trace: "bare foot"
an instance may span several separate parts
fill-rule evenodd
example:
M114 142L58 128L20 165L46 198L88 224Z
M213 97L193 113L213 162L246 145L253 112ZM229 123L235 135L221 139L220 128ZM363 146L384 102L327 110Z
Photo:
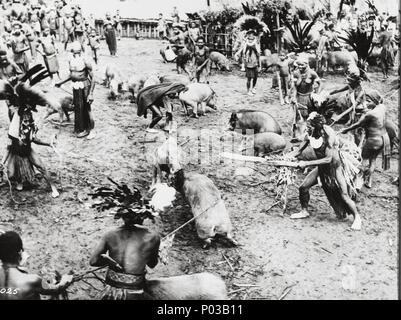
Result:
M306 209L305 211L304 209L302 210L298 213L293 214L289 217L292 219L301 219L309 217L309 214Z
M53 190L52 193L52 198L56 198L59 197L59 192L57 190Z
M16 190L21 191L23 190L23 184L22 183L18 183L16 187Z
M357 215L354 219L354 221L351 227L352 230L357 231L361 230L361 219L359 215Z

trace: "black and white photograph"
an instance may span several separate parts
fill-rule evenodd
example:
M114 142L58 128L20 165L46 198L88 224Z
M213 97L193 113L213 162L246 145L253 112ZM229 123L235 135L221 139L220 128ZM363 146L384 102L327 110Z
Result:
M400 11L398 0L9 0L0 0L0 300L158 300L205 301L202 309L170 307L168 303L154 310L154 319L163 314L189 318L197 313L211 316L245 314L240 301L295 300L399 300L399 91L400 87L399 40ZM209 300L224 301L219 304L205 304Z

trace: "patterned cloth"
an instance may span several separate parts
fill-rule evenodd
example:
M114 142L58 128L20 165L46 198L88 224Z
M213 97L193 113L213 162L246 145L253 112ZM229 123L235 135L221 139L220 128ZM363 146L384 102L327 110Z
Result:
M146 283L145 274L137 275L121 273L108 269L105 280L106 286L104 290L99 294L98 299L103 300L145 300L144 288Z
M90 89L90 83L88 80L83 82L73 82L73 101L75 114L74 125L74 130L77 134L84 131L93 129L93 124L90 120L89 113L91 110L91 105L87 101Z

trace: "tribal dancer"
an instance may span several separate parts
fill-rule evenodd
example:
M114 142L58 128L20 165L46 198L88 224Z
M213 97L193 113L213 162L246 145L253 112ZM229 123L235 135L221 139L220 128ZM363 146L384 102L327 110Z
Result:
M20 79L14 79L12 82L0 80L0 99L7 99L17 109L9 115L12 117L8 133L9 137L9 143L5 154L2 160L2 164L6 171L9 179L15 179L17 183L17 190L22 190L25 183L31 184L34 179L34 168L36 167L44 176L47 181L50 185L52 192L52 197L58 197L59 193L52 182L49 174L44 165L32 147L32 143L45 146L52 146L52 144L40 140L37 136L38 129L33 118L32 111L36 111L36 105L46 106L52 104L44 93L32 87L26 83L26 80L33 75L32 70L41 71L43 67L38 66L31 69ZM30 83L33 85L48 76L47 72L42 72L33 78Z
M354 215L354 221L351 227L354 230L361 230L361 219L354 201L359 186L357 183L360 172L360 159L359 148L351 142L340 139L332 128L326 125L324 117L313 111L308 118L308 134L296 157L298 157L306 147L310 144L314 150L318 160L310 161L299 161L299 167L304 168L310 166L317 166L305 179L299 189L299 196L302 208L301 212L291 215L292 219L308 218L309 214L307 210L310 198L309 189L318 183L318 178L320 178L321 184L330 204L339 218L345 218L347 213Z

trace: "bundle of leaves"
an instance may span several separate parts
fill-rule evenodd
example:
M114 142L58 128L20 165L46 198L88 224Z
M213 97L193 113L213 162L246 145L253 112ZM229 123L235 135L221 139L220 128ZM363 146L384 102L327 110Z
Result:
M275 183L276 187L276 195L275 200L281 203L283 209L285 212L287 207L288 201L288 196L289 186L294 185L297 177L296 173L298 168L285 166L276 167L274 176L270 179ZM291 153L280 155L272 155L268 157L269 160L290 161L295 163L296 160Z
M289 44L290 50L297 53L302 52L307 52L310 48L310 41L309 36L311 29L315 24L320 15L320 12L316 14L311 22L307 22L302 28L300 20L295 20L291 23L284 21L286 26L292 34L293 40Z
M97 188L94 192L89 194L94 199L98 198L102 199L91 206L99 211L103 211L113 209L116 211L115 218L117 219L123 217L129 217L142 222L146 219L150 219L153 221L157 215L151 207L148 200L144 199L139 189L134 186L131 190L126 184L118 184L110 178L107 179L115 185L115 188L113 188L104 186Z

